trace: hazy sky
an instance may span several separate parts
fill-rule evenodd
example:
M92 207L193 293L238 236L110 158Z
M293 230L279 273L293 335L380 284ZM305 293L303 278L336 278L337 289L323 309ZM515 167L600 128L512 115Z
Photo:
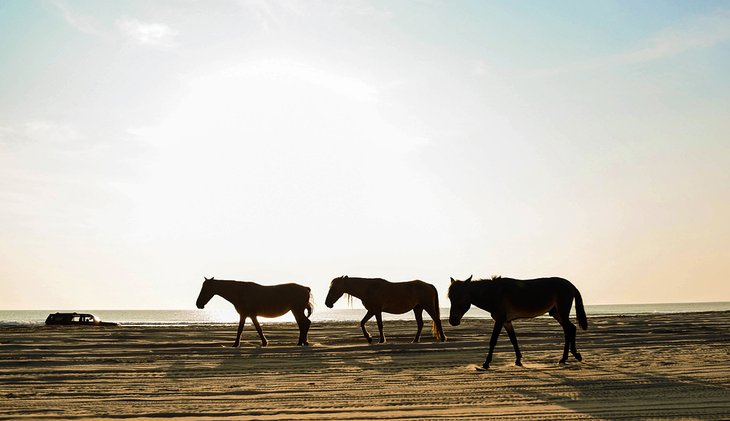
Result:
M529 2L439 1L235 1L0 1L0 309L65 309L192 308L204 276L274 283L293 281L311 286L321 309L330 279L343 274L399 280L421 279L436 284L444 301L449 276L567 277L579 287L587 304L730 300L730 4L722 1L533 1Z

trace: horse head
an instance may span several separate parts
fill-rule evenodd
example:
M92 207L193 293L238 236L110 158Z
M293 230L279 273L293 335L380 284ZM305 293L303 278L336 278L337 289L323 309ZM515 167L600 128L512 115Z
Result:
M459 325L464 314L468 311L471 306L471 300L468 289L469 284L472 279L472 275L469 278L463 281L457 280L452 277L450 286L448 292L448 297L451 303L450 309L449 322L452 326L457 326Z
M332 308L334 304L345 292L343 282L348 276L341 276L332 280L330 286L327 297L326 296L325 304L328 308Z
M214 295L212 288L212 281L214 281L214 277L208 278L204 277L204 281L200 292L198 297L196 301L196 305L198 309L203 309L204 307L210 300Z

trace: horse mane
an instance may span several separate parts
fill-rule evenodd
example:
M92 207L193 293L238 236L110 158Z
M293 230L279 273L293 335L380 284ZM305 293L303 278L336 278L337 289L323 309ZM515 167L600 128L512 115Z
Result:
M502 279L502 276L500 275L493 275L489 278L485 278L476 280L474 281L490 281Z
M342 276L335 278L331 281L330 286L336 281L341 281L350 278L346 275L342 275ZM346 297L348 304L348 306L352 307L352 295L348 294L349 293L344 293L345 298Z
M471 282L483 282L481 281L487 282L502 279L502 275L493 275L489 278L475 280ZM450 296L451 291L453 284L454 283L450 284L448 289L447 292L447 296Z
M451 291L455 284L456 283L451 283L448 288L447 293L447 297L451 297Z

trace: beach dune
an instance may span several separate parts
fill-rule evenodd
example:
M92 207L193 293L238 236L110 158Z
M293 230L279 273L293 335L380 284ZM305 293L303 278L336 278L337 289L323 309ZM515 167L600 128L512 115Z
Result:
M311 347L296 347L297 325L264 322L270 345L263 349L253 328L245 330L240 348L230 347L235 335L235 325L92 328L30 326L0 326L0 419L40 419L102 417L125 418L170 418L347 419L437 418L571 419L672 418L727 419L730 415L730 312L696 313L589 318L589 329L578 333L577 343L585 361L557 365L562 352L563 331L550 317L514 322L523 355L523 367L514 367L514 353L506 336L498 343L490 371L481 372L474 369L483 362L492 324L490 320L465 319L459 328L444 325L449 341L442 344L425 335L421 344L411 344L415 321L388 321L388 343L365 345L357 322L313 323L309 335Z

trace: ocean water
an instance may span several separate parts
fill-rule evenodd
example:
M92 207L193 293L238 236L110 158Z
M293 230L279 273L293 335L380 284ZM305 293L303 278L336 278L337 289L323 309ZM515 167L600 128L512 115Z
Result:
M201 325L237 323L239 318L232 307L228 310L93 310L79 309L25 310L0 310L0 325L39 325L44 323L47 315L58 311L67 312L92 313L102 320L116 322L122 325L137 326L178 325ZM711 302L709 303L676 303L654 304L604 305L586 305L587 316L609 316L716 311L730 311L730 302ZM341 309L329 309L322 307L316 307L311 317L312 321L346 321L359 322L365 313L364 309L353 306L353 308ZM383 320L413 320L413 313L409 312L401 315L383 314ZM262 323L294 322L294 318L289 313L279 318L271 319L259 318ZM479 309L471 308L464 317L489 318L489 314ZM449 308L441 308L442 319L447 319ZM424 321L429 317L424 314Z

